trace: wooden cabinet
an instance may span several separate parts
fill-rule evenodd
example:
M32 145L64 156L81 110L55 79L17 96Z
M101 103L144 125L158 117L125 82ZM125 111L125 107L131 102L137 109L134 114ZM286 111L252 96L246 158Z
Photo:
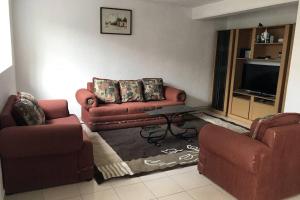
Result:
M293 32L295 25L284 25L268 27L254 28L236 29L230 31L230 43L228 46L229 52L227 55L227 64L226 72L231 74L224 73L224 65L220 67L218 64L218 54L217 52L214 79L214 83L212 107L217 110L230 117L251 123L254 119L281 112L283 111L283 103L285 94L286 82L286 76L288 73L288 68L291 51L291 47ZM258 78L245 81L245 74L249 73L249 66L269 66L257 69L255 73ZM259 41L264 32L268 32L273 37L271 41L263 42ZM259 89L261 81L254 80L267 80L260 86L266 90L272 90L269 92L254 90ZM216 92L220 81L224 86L221 93ZM217 73L223 73L223 77L218 76ZM273 73L272 79L267 76ZM221 100L221 102L216 103L216 99ZM216 98L222 94L222 98ZM266 70L270 71L267 74ZM255 89L252 90L252 85ZM222 68L223 70L218 70Z

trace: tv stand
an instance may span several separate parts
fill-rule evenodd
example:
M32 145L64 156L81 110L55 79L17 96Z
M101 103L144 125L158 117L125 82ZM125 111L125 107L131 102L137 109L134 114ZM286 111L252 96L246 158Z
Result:
M237 116L246 119L253 120L259 117L269 115L273 113L274 114L276 113L274 108L275 102L275 97L273 97L269 95L262 95L261 93L239 89L239 90L234 91L233 94L231 106L231 113L228 115L234 118Z
M277 96L269 94L268 94L260 92L254 91L243 89L240 89L236 90L232 93L237 94L248 95L253 96L264 99L272 101L275 101L275 97Z

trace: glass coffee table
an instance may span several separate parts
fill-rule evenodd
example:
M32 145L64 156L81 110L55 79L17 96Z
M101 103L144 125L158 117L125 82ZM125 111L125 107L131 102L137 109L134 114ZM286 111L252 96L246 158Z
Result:
M147 139L148 143L154 144L158 146L160 146L160 142L166 138L169 132L172 136L173 136L180 139L184 139L188 141L189 141L194 137L197 135L197 129L194 127L180 127L176 126L176 129L180 129L180 131L174 131L173 128L178 121L179 117L188 114L192 114L192 113L204 111L208 107L192 107L184 105L179 105L177 106L168 106L145 112L147 114L152 117L162 117L166 119L166 121L167 125L165 129L158 125L148 126L146 126L141 128L140 133L141 137ZM179 122L183 122L184 124L184 118L183 120L179 120Z

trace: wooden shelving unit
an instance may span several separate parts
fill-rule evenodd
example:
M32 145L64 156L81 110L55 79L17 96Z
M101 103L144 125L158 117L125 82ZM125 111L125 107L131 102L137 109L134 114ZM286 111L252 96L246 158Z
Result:
M229 92L228 115L230 117L247 122L251 123L254 119L277 113L282 111L282 104L286 79L288 61L289 59L290 47L293 25L286 25L280 26L267 27L268 32L272 34L276 39L283 38L283 42L265 43L256 43L256 37L265 31L266 27L260 28L236 29L235 34L234 49L231 74L231 80ZM279 72L277 84L276 95L272 96L263 95L247 91L241 89L243 70L244 64L247 63L263 63L267 65L279 67ZM240 51L244 49L250 50L251 52L248 58L241 57ZM266 57L270 59L261 59Z

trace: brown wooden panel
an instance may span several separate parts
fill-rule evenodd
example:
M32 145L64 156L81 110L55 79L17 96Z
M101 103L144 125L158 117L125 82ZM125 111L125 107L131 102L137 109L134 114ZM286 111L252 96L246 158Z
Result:
M260 118L277 113L277 112L274 106L272 105L265 104L258 102L253 102L252 105L252 110L250 118L251 120L255 120L256 118Z
M247 119L249 118L250 104L250 99L248 99L237 97L233 97L232 99L232 103L231 114L239 116L244 118Z

